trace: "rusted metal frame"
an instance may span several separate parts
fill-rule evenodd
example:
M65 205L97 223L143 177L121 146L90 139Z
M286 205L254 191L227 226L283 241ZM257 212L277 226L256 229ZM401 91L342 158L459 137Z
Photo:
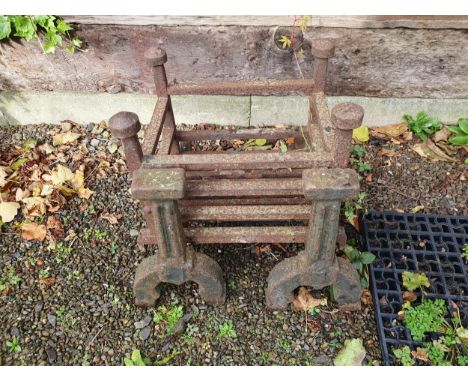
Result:
M214 178L237 179L266 178L298 178L302 177L302 169L288 169L284 169L264 170L221 170L199 171L190 171L186 172L186 178L195 180L196 179L200 180L205 179Z
M310 205L312 202L306 199L302 196L278 197L264 197L250 198L241 196L234 198L217 198L183 199L178 202L181 209L186 207L195 206L223 206L252 205Z
M158 97L154 110L150 123L146 132L143 144L143 151L144 155L152 155L155 153L158 143L164 124L166 117L167 110L170 103L169 97L162 97Z
M186 197L190 198L211 197L221 197L254 196L294 196L303 195L303 190L302 179L288 178L283 179L219 179L199 181L197 180L191 180L186 182Z
M193 141L216 140L232 140L239 139L243 140L261 138L269 140L273 140L293 138L300 138L302 133L296 129L298 128L253 128L251 129L227 129L205 130L176 131L175 138L180 141Z
M278 169L282 168L285 169L323 167L332 167L334 163L332 157L327 153L318 154L310 152L288 152L284 153L274 152L247 152L227 154L227 153L214 154L210 152L209 154L201 155L193 155L187 154L160 156L144 156L142 166L148 169L155 168L174 168L179 167L189 171L220 170Z
M329 152L333 144L334 136L326 96L322 93L315 93L308 97L309 105L309 121L307 128L313 146L316 150Z
M302 205L244 205L228 206L222 205L220 206L180 206L181 215L183 220L204 221L266 221L289 220L308 220L310 216L310 211Z
M158 150L157 154L159 155L178 154L180 151L178 139L174 137L176 131L176 127L174 118L174 114L172 108L172 103L169 97L168 108L164 124L162 129L161 138L158 146Z
M304 243L306 239L307 227L301 226L270 226L266 227L250 226L244 226L240 227L207 227L185 228L185 236L191 243L198 244L235 243ZM157 238L150 234L148 230L142 229L138 241L139 245L153 244L157 244Z
M315 86L314 80L309 79L304 80L275 80L253 81L223 82L197 83L187 83L168 85L167 92L170 95L256 95L279 94L300 94L307 95L311 93Z

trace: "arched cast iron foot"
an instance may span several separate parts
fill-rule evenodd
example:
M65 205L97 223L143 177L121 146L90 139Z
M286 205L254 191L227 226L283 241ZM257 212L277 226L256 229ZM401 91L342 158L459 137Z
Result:
M156 301L160 296L160 283L168 283L179 285L187 281L193 281L199 285L200 294L207 303L215 305L224 303L226 291L222 271L217 262L208 256L194 252L191 248L187 248L186 261L182 262L180 257L170 258L162 258L158 255L154 255L144 259L138 267L133 288L135 301L135 305L149 307L155 305Z
M320 289L334 283L336 279L338 271L338 264L336 261L330 265L320 261L314 262L312 265L308 255L301 251L297 256L285 259L274 267L270 273L268 279L268 285L266 291L266 304L268 309L273 310L285 310L294 298L294 290L301 286L309 286L316 289Z
M342 258L338 258L339 271L335 282L333 285L333 297L339 305L340 310L352 311L361 309L361 292L362 291L358 272L354 268L349 260Z

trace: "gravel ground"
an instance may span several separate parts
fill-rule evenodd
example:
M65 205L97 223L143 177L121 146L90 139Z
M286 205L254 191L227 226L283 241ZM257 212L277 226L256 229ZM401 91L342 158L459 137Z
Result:
M13 266L21 280L7 295L0 297L0 365L123 365L123 359L136 349L159 365L329 365L347 338L362 338L367 354L364 364L378 364L381 358L372 305L364 305L360 312L338 312L332 303L313 316L290 310L277 313L267 311L263 302L268 272L282 257L295 255L301 246L285 246L286 252L273 246L271 253L257 253L254 245L221 245L197 246L196 250L211 256L219 262L227 282L227 301L223 306L208 307L199 296L196 285L188 283L181 286L165 286L158 306L171 312L161 314L161 308L144 309L133 306L131 288L137 264L151 252L138 249L135 237L143 222L138 205L128 193L130 183L128 174L111 172L110 176L90 177L88 186L94 191L91 202L95 210L82 208L86 201L73 196L55 216L63 222L66 235L74 230L76 237L64 243L72 248L70 253L65 254L47 249L47 242L23 241L11 224L4 225L0 237L0 273ZM447 188L434 187L435 180L443 182L447 173L454 174L463 170L460 165L427 163L404 146L394 148L398 153L388 165L375 155L378 147L370 144L366 160L373 162L374 178L372 183L363 183L368 195L368 207L378 209L410 209L422 203L432 213L467 213L466 192L459 178L448 182ZM51 141L49 125L0 128L2 150L33 137L41 141ZM105 152L113 141L99 133L93 134L95 125L80 128L89 144L91 158L97 152ZM40 272L47 268L55 281L51 286L40 282ZM121 216L119 223L113 225L99 217L103 212ZM231 320L234 336L220 335L220 328ZM167 317L176 311L181 317L170 332ZM15 336L19 339L20 351L12 352L7 345ZM160 323L153 322L154 313L160 316ZM328 294L325 290L317 292L316 296ZM118 158L120 152L115 152L111 157Z

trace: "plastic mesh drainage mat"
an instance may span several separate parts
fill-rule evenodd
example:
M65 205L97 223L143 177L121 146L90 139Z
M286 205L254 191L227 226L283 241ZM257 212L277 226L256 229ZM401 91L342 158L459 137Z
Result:
M377 323L384 361L386 365L395 365L392 348L407 345L414 349L422 344L412 340L410 333L396 317L403 303L402 272L407 271L421 273L425 273L430 280L431 286L426 289L428 299L440 298L445 300L450 308L453 300L460 308L460 313L465 326L468 319L468 268L461 256L464 244L468 242L468 217L418 214L403 214L392 212L381 212L371 211L363 217L362 223L365 248L376 255L376 259L370 268L370 278Z

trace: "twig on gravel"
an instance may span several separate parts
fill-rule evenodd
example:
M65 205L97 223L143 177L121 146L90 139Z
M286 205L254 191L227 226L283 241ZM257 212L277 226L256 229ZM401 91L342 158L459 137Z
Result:
M89 349L89 348L100 333L104 328L104 326L101 326L101 327L96 334L89 343L86 348Z

